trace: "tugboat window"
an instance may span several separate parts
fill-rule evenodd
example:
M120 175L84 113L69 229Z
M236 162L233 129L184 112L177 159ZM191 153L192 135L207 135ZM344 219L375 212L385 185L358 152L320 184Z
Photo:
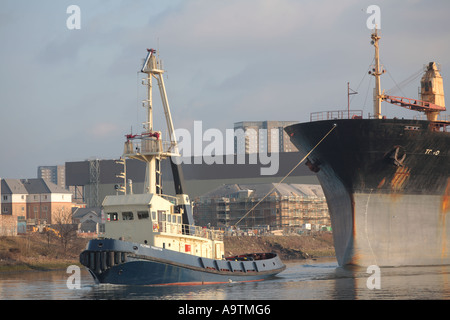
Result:
M107 221L117 221L118 219L118 214L115 212L111 213L107 213Z
M133 218L133 213L131 212L123 212L122 215L122 220L133 220L134 216Z
M139 221L140 220L145 219L149 219L149 213L146 211L138 211L137 213Z

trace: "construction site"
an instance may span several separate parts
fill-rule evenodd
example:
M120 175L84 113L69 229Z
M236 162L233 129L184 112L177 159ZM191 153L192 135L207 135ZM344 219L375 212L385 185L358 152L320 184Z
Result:
M275 183L267 184L233 184L223 185L195 199L194 216L199 225L210 225L214 227L221 228L233 233L238 233L243 230L257 234L281 230L285 233L300 233L312 231L330 230L330 219L325 198L319 185Z

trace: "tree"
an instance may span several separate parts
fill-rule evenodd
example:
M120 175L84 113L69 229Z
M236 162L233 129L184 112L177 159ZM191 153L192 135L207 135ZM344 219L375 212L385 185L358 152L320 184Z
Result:
M52 219L54 223L48 231L53 233L57 237L58 237L64 250L64 254L66 254L69 244L73 242L76 238L77 225L73 223L72 214L71 210L66 207L61 207L54 210L52 214Z

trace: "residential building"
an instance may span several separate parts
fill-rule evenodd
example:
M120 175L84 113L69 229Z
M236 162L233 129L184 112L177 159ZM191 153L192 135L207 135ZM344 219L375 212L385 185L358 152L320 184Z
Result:
M41 178L47 181L49 181L59 186L60 187L65 188L65 165L56 165L54 166L39 166L37 170L37 178Z
M0 214L0 235L15 235L18 233L22 233L26 230L18 230L20 220L20 223L26 219L27 200L28 192L20 181L15 179L1 179L0 184L0 194L1 192L0 201L1 205Z
M56 224L64 216L71 214L72 209L72 195L69 191L43 179L1 179L1 221L5 229L7 225L7 229L16 234L18 225L26 223L27 226L36 226L48 224Z
M238 154L244 153L249 154L253 153L290 152L297 152L298 150L292 143L288 135L284 130L284 127L290 125L297 123L296 121L244 121L234 123L235 137L235 153ZM241 133L245 133L245 137L238 134L239 129Z
M105 225L102 219L102 209L99 207L92 207L90 208L74 208L73 213L73 221L78 224L78 235L87 237L92 236L96 236L100 233L104 232Z

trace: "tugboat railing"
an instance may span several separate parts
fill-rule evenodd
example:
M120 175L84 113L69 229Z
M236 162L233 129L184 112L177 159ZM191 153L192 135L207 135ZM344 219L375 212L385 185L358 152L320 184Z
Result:
M186 231L189 230L189 235L191 236L203 238L211 240L223 240L224 236L223 231L210 229L204 227L196 226L185 224L172 223L167 221L160 221L158 224L158 228L154 231L158 232L170 234L178 234L176 235L186 234Z
M140 155L153 154L157 155L163 153L170 153L171 151L172 143L169 141L163 140L165 141L153 139L138 139L136 140L126 140L124 148L124 155L128 157L132 157L135 155Z

